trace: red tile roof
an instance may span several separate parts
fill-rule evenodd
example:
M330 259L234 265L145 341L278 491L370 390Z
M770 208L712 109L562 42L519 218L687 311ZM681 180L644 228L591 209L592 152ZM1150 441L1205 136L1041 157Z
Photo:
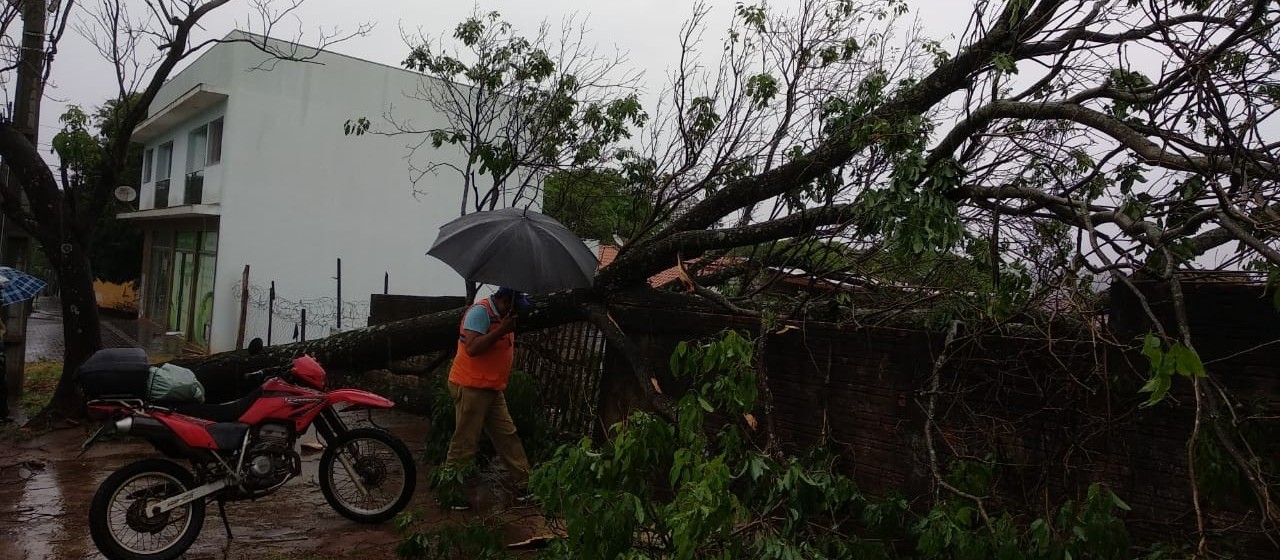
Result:
M675 265L651 276L648 281L651 287L657 288L678 281L679 277L678 269ZM713 262L702 268L696 276L705 276L726 267L741 263L744 259L740 257L719 257ZM617 258L618 250L616 246L601 244L599 248L599 268L603 268L609 265ZM698 259L685 259L686 268L698 262Z

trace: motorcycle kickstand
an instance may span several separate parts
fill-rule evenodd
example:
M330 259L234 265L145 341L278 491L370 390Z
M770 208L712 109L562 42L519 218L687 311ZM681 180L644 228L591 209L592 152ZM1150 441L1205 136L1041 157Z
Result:
M218 499L217 501L219 509L219 513L224 525L224 526L228 541L233 539L232 531L225 510L225 500Z

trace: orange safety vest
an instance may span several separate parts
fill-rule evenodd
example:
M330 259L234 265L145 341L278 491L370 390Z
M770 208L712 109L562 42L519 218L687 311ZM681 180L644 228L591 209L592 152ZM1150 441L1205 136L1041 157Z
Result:
M464 313L459 329L459 338L457 350L449 375L449 381L465 387L487 389L504 390L507 385L514 358L514 333L508 333L498 340L485 352L475 356L468 355L466 351L464 326L466 313ZM489 333L499 328L499 318L487 298L478 304L483 306L490 316Z

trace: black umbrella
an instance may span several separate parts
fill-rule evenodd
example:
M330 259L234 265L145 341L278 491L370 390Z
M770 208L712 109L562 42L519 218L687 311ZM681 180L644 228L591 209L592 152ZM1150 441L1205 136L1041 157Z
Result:
M427 254L438 258L459 272L465 279L482 283L509 287L526 293L543 294L571 288L591 287L597 267L597 258L574 233L554 219L534 211L518 208L506 208L500 210L472 213L443 225L435 242Z

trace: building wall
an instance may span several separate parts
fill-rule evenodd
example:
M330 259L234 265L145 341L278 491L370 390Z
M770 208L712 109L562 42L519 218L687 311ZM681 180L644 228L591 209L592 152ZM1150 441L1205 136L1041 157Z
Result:
M225 89L236 77L240 73L247 69L234 66L236 62L227 45L214 45L169 79L157 94L150 106L152 114L167 106L201 83L225 93Z
M407 146L421 137L345 136L343 126L347 120L366 116L377 123L389 108L421 130L445 125L424 103L405 97L418 89L421 77L395 68L323 52L314 63L277 62L271 70L249 70L263 63L264 55L249 44L224 44L213 48L167 85L157 100L158 108L199 84L228 95L226 106L216 107L147 144L149 148L173 138L175 145L172 203L181 203L180 174L185 171L186 140L191 129L225 113L222 163L207 170L205 202L220 202L221 210L211 352L232 349L236 343L243 266L250 265L251 302L245 338L266 337L267 323L264 304L268 287L274 280L278 297L273 328L273 343L290 341L300 307L308 308L307 338L323 336L333 328L336 305L336 259L342 258L343 330L365 325L370 293L382 293L386 274L392 293L435 296L463 294L462 279L446 265L425 255L440 225L458 216L461 199L460 180L453 175L428 176L416 188L427 193L415 196L410 179ZM430 150L430 158L463 164L462 151ZM144 193L142 208L150 207Z

